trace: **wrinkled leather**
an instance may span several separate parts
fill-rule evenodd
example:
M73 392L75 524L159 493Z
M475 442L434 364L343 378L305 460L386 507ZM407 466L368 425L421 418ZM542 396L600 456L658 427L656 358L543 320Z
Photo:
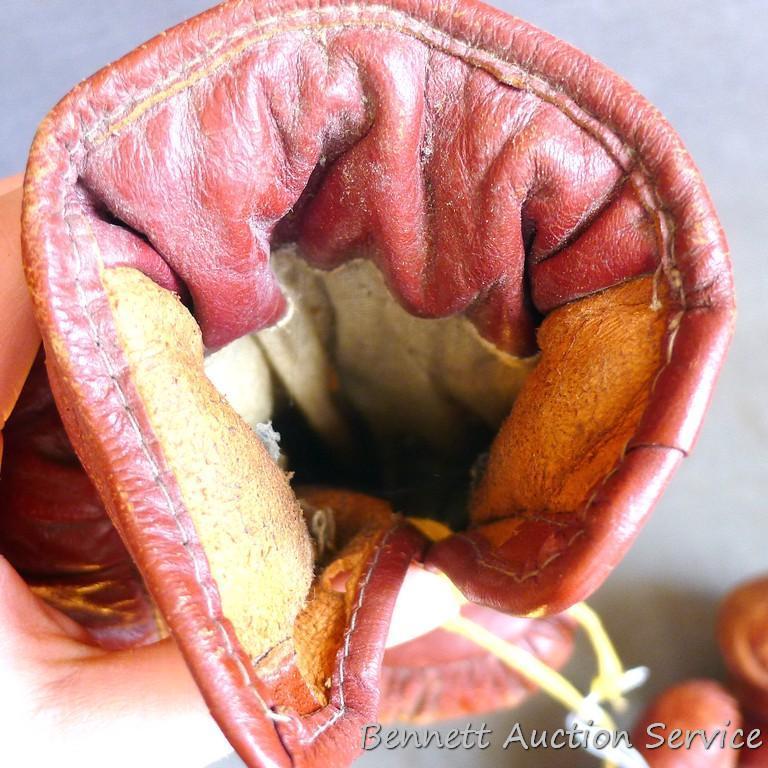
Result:
M11 559L14 566L37 593L84 626L101 646L109 648L129 647L158 640L164 633L141 578L94 488L81 466L64 431L49 388L42 357L38 355L11 417L3 431L5 445L0 475L0 551Z
M222 727L243 758L252 765L343 765L357 754L360 724L376 717L377 684L389 617L405 568L415 557L444 570L473 601L512 612L566 605L592 592L625 552L680 459L691 449L730 336L734 303L727 246L705 187L680 141L657 111L614 74L576 50L514 18L469 0L441 3L393 0L385 5L277 2L229 2L157 38L81 84L52 111L38 132L27 169L23 225L25 265L46 347L49 378L67 433ZM550 557L557 526L546 518L525 520L508 551L496 551L476 532L460 533L430 546L412 527L400 524L383 537L361 583L327 708L276 722L268 688L258 679L225 618L201 547L178 537L190 525L126 364L100 277L102 266L132 265L190 302L209 348L280 319L285 303L268 264L269 246L295 239L311 264L327 269L359 254L375 260L394 295L414 314L433 318L464 311L485 338L512 354L531 354L541 314L633 277L654 274L664 285L674 310L666 339L668 352L638 429L619 462L579 513L580 532Z

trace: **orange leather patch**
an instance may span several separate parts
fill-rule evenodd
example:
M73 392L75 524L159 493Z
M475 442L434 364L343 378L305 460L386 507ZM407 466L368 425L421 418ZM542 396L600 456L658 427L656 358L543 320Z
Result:
M337 653L342 645L359 582L381 537L393 525L395 518L388 503L363 494L332 489L326 490L317 489L301 493L302 500L314 509L324 509L334 516L336 534L326 566L315 582L306 605L297 618L294 631L297 667L315 699L325 705Z
M510 414L492 445L486 471L473 495L471 509L472 523L481 523L526 512L547 515L551 513L578 513L596 486L611 472L635 431L651 394L654 379L666 356L665 338L670 314L662 302L654 301L654 277L648 276L624 283L556 309L544 320L537 335L542 357L524 384ZM508 525L494 531L505 539L515 530Z

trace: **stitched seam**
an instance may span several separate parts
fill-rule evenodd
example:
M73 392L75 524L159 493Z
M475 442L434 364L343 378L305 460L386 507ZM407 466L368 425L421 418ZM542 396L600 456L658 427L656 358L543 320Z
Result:
M383 536L369 565L365 576L360 586L356 603L350 616L349 625L346 632L342 655L338 667L339 689L339 706L335 713L322 725L311 733L308 738L301 739L301 744L309 744L341 718L346 713L346 699L344 687L345 681L345 666L351 650L351 639L356 627L358 614L362 606L366 590L383 551L389 539L398 528L392 528Z
M331 6L315 9L306 9L261 19L250 25L245 25L183 66L185 71L206 64L181 81L176 74L168 77L150 90L146 96L129 107L115 110L100 121L104 123L115 121L98 134L96 126L84 134L83 139L96 146L140 118L146 111L192 86L250 48L284 33L323 31L359 27L386 29L410 37L455 56L488 73L503 84L529 91L557 108L578 125L599 141L609 155L624 169L626 164L597 136L563 105L556 103L552 96L536 88L530 78L536 78L552 87L542 75L534 74L515 64L470 43L451 36L434 26L386 6L373 4L365 5ZM282 21L330 15L337 12L349 15L348 19L313 24L300 22L293 25L283 24L267 33L248 38L249 33ZM618 132L605 120L594 115L569 95L570 100L592 120L608 127L623 149L636 156L636 151L618 138ZM391 21L361 18L364 12L384 14L388 17L413 26L411 30ZM516 70L505 77L498 68ZM213 58L231 42L234 35L234 43L218 57ZM464 53L457 53L455 48L464 49Z
M581 118L545 91L536 89L533 78L553 88L543 75L532 73L478 47L454 37L431 25L385 6L372 5L364 6L346 6L307 10L259 20L253 24L242 26L237 32L228 34L189 64L184 66L185 70L207 61L209 66L180 82L177 76L168 78L142 101L131 106L120 120L96 136L97 125L82 136L81 140L96 146L139 118L153 106L190 87L227 62L259 43L286 32L317 31L333 28L364 27L387 29L415 38L428 45L439 48L476 67L485 70L503 84L533 92L539 98L555 107L598 142L609 157L623 169L627 169L627 162L618 157L607 141ZM573 104L589 118L608 129L621 146L633 159L637 171L645 183L641 186L636 180L636 172L628 172L630 182L636 190L641 204L653 217L657 226L659 265L654 282L664 274L672 290L678 296L682 309L671 318L667 327L667 351L665 363L659 368L652 386L652 392L659 378L671 361L675 338L682 317L686 310L686 299L681 277L675 263L671 222L661 208L657 187L641 161L636 150L619 137L619 132L606 120L594 115L570 94L566 94ZM352 19L324 24L283 26L266 35L244 40L247 35L254 30L285 19L329 15L335 11L350 15ZM131 422L153 467L157 465L144 440L140 427L128 409L125 394L105 362ZM598 492L623 463L627 453L626 444L617 462L591 495L581 514L586 516ZM533 574L508 573L515 578L525 580L533 577L561 555L585 531L583 527L572 538L563 550L553 555ZM354 18L366 11L370 13L383 13L388 17L412 24L414 29L404 29L393 22ZM231 642L220 620L209 612L209 617L220 627L228 654L233 654ZM243 667L246 683L258 697L268 715L274 719L279 717L269 709L255 690L247 671ZM81 306L88 319L94 339L99 348L98 330L89 315L82 295ZM512 76L505 76L472 52L483 55L500 68L513 70ZM342 707L316 734L321 733L340 717L343 711L343 687L340 692ZM349 633L345 642L345 653L340 664L340 681L343 681L344 662L349 651ZM236 37L233 46L216 59L210 59L232 42L233 33ZM356 617L367 583L366 579L352 617ZM184 535L174 507L171 503L171 510L182 535L182 545ZM492 564L479 558L478 565L499 570ZM102 122L114 119L122 110L116 110ZM203 589L211 612L210 596ZM452 50L452 45L465 51L461 53ZM244 666L240 659L233 655L240 667ZM162 478L157 475L156 482L163 484ZM68 231L73 240L71 229L67 220ZM650 192L649 200L642 192Z
M535 78L552 87L542 75L532 74L519 66L450 35L409 15L378 5L350 5L298 11L262 19L237 31L235 43L217 58L212 58L232 40L231 34L184 66L185 71L208 61L208 66L202 67L184 80L179 80L176 75L165 79L142 100L123 110L117 109L100 122L118 120L96 135L97 126L84 134L83 141L97 146L140 118L146 111L192 86L237 56L260 43L289 32L325 31L336 28L364 27L386 29L412 37L463 60L487 72L504 84L533 92L539 98L555 107L598 142L606 153L634 180L635 175L599 134L594 131L570 110L547 93L537 88L530 78ZM665 245L669 245L671 233L666 232L657 190L635 149L619 138L618 132L608 121L593 114L568 94L573 104L592 120L609 129L624 151L628 152L654 196L650 201L639 195L639 201L657 222L657 236ZM414 29L405 29L392 22L359 18L315 24L300 23L293 26L283 25L263 35L247 38L250 32L285 19L297 19L309 16L321 16L339 12L355 17L364 12L383 14L413 25ZM684 294L681 284L670 275L670 288L677 289L684 307ZM518 83L515 77L504 77L497 68L517 70ZM661 256L667 256L674 268L671 248L663 248ZM473 51L477 54L484 54L491 64L484 62L479 55L470 55ZM453 46L466 49L463 54L455 51ZM639 191L637 184L632 184Z
M568 93L568 98L588 117L608 129L631 159L629 164L617 155L604 139L574 113L530 81L532 77L551 87L544 76L531 73L521 67L473 45L453 37L433 26L405 14L382 5L350 5L300 11L261 19L250 25L244 25L233 35L215 37L219 42L184 66L185 71L207 62L207 66L202 67L184 80L179 80L177 75L166 78L147 96L127 109L115 110L101 121L109 123L123 112L123 116L96 136L97 126L83 136L83 140L96 146L142 116L148 109L187 89L231 60L259 43L288 32L326 31L335 28L365 27L387 29L412 37L457 57L489 73L501 83L533 92L538 98L556 108L594 139L620 168L625 169L625 175L637 192L640 204L656 222L657 241L661 241L658 276L664 273L684 309L686 304L682 281L674 261L671 225L662 211L657 189L635 149L619 138L618 131L605 119L599 118ZM328 15L339 11L349 15L351 19L316 24L298 23L291 26L284 24L265 34L248 38L253 31L285 20ZM364 11L373 14L380 13L413 25L414 29L406 29L391 22L358 18ZM636 173L630 170L633 164L650 189L651 199L646 199L647 188L636 181ZM516 70L517 78L503 75L498 69ZM486 57L492 64L482 61L479 55L470 55L473 51ZM457 52L453 47L464 48L464 53ZM215 59L216 54L225 48L230 47ZM674 341L673 329L669 328L670 335Z
M536 78L552 87L542 75L531 73L519 66L450 35L431 25L388 7L373 5L335 6L306 10L260 19L249 25L244 25L235 33L236 39L232 44L232 34L219 36L219 42L184 66L185 71L207 62L207 66L202 67L184 80L179 80L177 75L166 78L143 99L126 110L116 110L104 118L104 122L114 121L122 111L125 115L94 138L96 126L82 138L96 146L140 118L150 108L189 88L237 56L258 44L288 32L325 31L335 28L365 27L387 29L412 37L457 57L489 73L503 84L530 90L539 98L555 107L600 144L605 152L621 167L637 192L640 204L655 219L658 239L661 243L658 275L663 271L673 291L679 295L681 306L685 309L685 295L680 275L674 262L672 235L664 224L671 226L662 212L657 189L634 148L619 138L618 132L607 120L597 117L568 94L574 105L591 119L608 128L623 150L629 154L653 195L650 201L640 193L647 190L635 183L635 175L600 135L547 93L537 88L530 78ZM285 24L265 34L247 38L253 31L285 20L328 15L336 12L348 13L352 19L315 24L298 23L293 26ZM392 22L359 18L363 12L378 13L413 25L414 29L405 29ZM520 82L515 84L515 77L504 77L497 68L516 70ZM484 54L496 67L484 62L475 54ZM451 45L466 49L464 54L456 52ZM217 58L212 58L227 45L231 46ZM674 341L673 329L670 324L669 333ZM439 39L430 38L429 33Z
M539 575L553 562L563 555L585 532L585 527L583 526L576 531L560 550L552 554L542 563L532 570L520 573L519 569L507 569L483 557L482 553L476 541L464 533L455 534L455 536L469 543L476 554L477 564L481 565L487 569L500 573L513 579L517 584L521 584ZM610 476L619 467L617 466L606 478Z
M204 587L199 559L194 550L189 547L190 543L180 519L179 511L163 478L160 466L149 446L123 389L119 382L113 363L102 344L98 328L87 308L87 299L81 282L82 258L76 237L72 228L72 221L76 218L82 219L88 230L88 234L102 263L103 263L99 246L87 217L72 213L69 201L65 199L64 208L64 219L67 231L73 243L78 260L78 268L75 272L75 287L78 302L86 319L90 334L99 352L99 356L119 398L122 409L138 437L142 452L150 466L155 484L160 490L170 511L179 533L179 540L193 567L194 578L204 595L206 611L219 633L227 656L233 661L247 687L251 690L269 717L275 714L267 706L260 694L254 687L255 683L242 660L235 652L232 642L222 622L214 608L211 586ZM68 150L70 162L74 163L73 151Z

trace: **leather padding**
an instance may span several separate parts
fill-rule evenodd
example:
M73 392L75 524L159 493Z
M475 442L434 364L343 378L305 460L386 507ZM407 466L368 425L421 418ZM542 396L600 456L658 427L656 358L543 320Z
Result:
M189 293L206 343L213 347L278 319L285 306L268 265L270 239L295 239L314 265L330 267L366 247L405 307L424 317L466 312L486 338L511 353L532 353L538 315L638 276L655 274L665 282L670 325L664 339L666 360L627 448L593 496L584 534L564 549L543 575L519 584L516 555L552 534L553 521L532 521L515 537L513 553L494 548L481 534L460 534L435 545L433 564L462 563L453 576L470 598L509 609L562 606L595 588L624 553L681 457L691 450L731 334L734 298L726 243L708 194L682 143L657 111L617 76L575 49L521 21L473 1L392 0L386 4L234 0L173 29L78 86L45 119L34 141L26 176L22 235L26 269L47 351L50 381L68 433L223 728L244 758L254 765L342 765L355 754L360 722L375 715L375 683L391 607L407 563L424 545L412 528L395 528L373 555L339 659L328 708L274 727L274 712L226 616L182 491L125 353L102 277L105 267L133 266L167 287ZM322 185L301 196L320 174Z

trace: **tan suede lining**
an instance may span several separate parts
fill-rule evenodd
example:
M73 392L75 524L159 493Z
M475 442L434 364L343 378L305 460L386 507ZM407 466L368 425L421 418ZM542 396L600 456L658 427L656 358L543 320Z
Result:
M518 513L580 512L596 485L610 473L637 427L652 391L653 381L663 362L665 336L670 312L655 301L652 275L626 282L553 311L543 322L538 332L541 360L526 382L492 446L486 471L474 494L471 509L474 524L494 520Z
M415 413L414 430L437 442L460 436L463 419L450 410L457 405L489 422L515 402L493 445L486 470L472 497L472 522L490 522L517 513L573 512L582 508L596 484L609 473L636 429L661 364L668 313L654 302L652 276L636 279L565 306L547 317L539 330L540 362L525 379L534 361L507 360L481 342L463 318L429 321L413 318L391 300L371 265L353 264L350 269L320 275L296 260L292 252L275 263L294 306L283 324L244 342L249 346L219 353L219 374L208 360L209 373L251 421L265 418L273 401L273 378L292 377L288 391L319 425L338 425L337 415L312 411L332 401L339 382L376 431ZM285 477L254 435L203 375L203 352L198 326L179 300L134 269L104 269L103 280L135 382L196 529L221 595L223 612L232 623L244 648L255 658L291 636L297 667L313 701L325 704L336 654L342 642L358 580L378 540L394 518L388 504L353 492L315 490L301 494L306 513L322 523L325 532L318 564L322 569L312 585L312 545L295 498ZM232 389L231 372L244 361L251 392ZM514 520L499 524L504 539L516 524ZM435 539L447 535L440 525Z
M203 352L200 331L192 316L176 297L133 268L104 269L102 278L113 312L115 324L135 384L149 419L194 525L220 593L224 615L232 622L241 644L251 656L258 656L292 633L294 618L304 603L313 576L312 547L301 512L287 479L246 424L242 421L203 374Z

